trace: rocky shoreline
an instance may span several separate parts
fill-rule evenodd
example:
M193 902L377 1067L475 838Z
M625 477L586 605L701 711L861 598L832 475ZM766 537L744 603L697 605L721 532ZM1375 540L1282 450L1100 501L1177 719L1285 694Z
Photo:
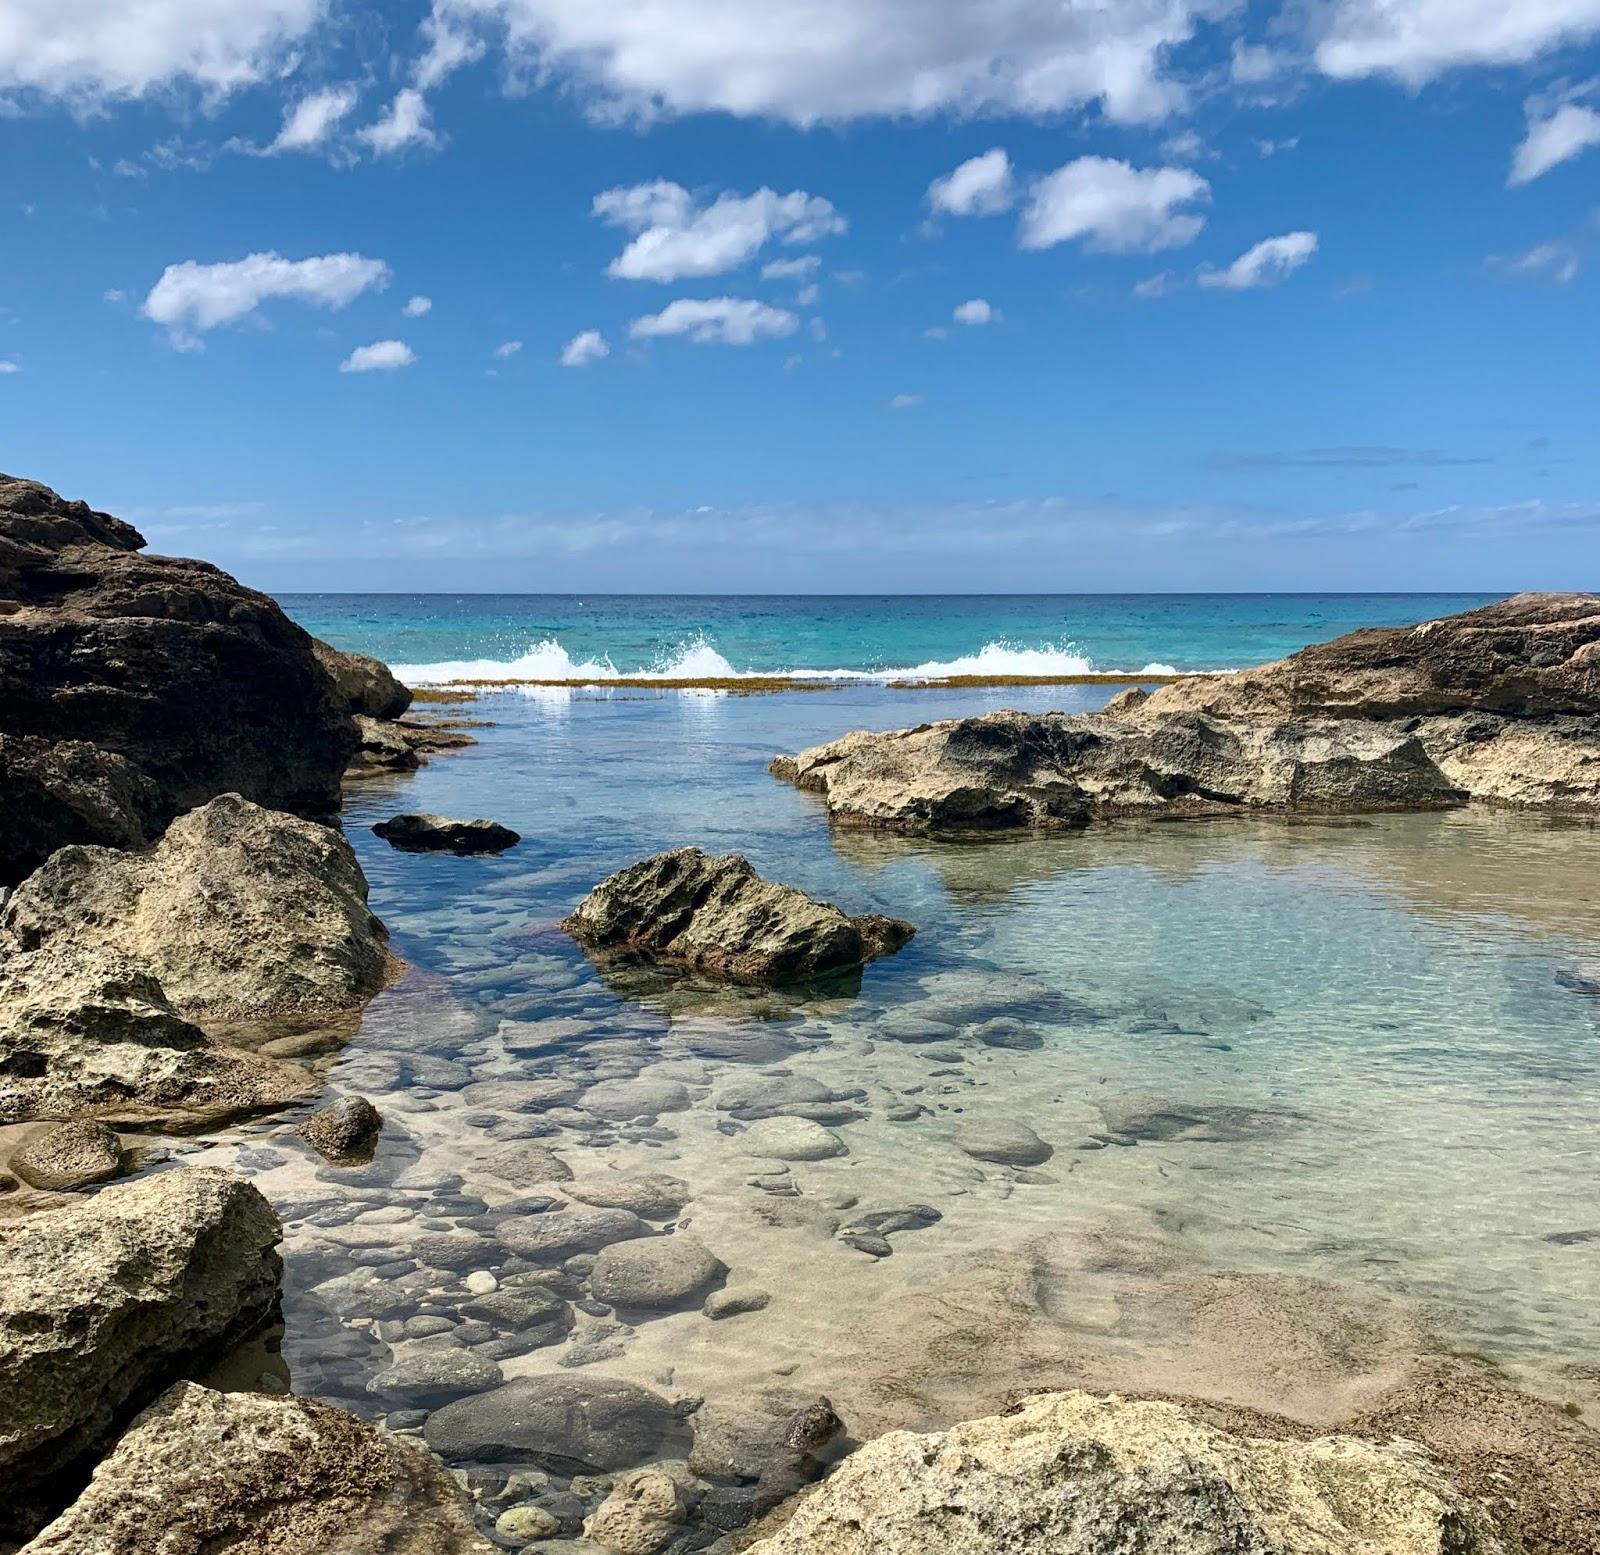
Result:
M669 1048L646 1057L626 1015L505 1017L487 1031L433 978L398 961L337 818L342 785L405 773L472 736L412 713L410 695L378 661L329 649L214 567L146 555L130 527L28 481L0 481L0 1150L0 1549L35 1555L172 1555L173 1550L326 1550L358 1555L628 1555L1167 1550L1177 1555L1558 1555L1600 1548L1600 1441L1584 1421L1427 1338L1376 1354L1379 1328L1331 1295L1254 1276L1174 1274L1173 1251L1152 1235L1138 1252L1008 1246L858 1335L843 1312L832 1367L723 1400L684 1385L708 1343L783 1308L783 1268L891 1268L940 1235L944 1210L852 1181L850 1129L873 1115L896 1127L938 1119L941 1146L992 1205L1057 1183L1068 1141L960 1101L974 1055L1026 1063L1041 1019L1068 1026L1100 1017L1025 979L935 974L860 1037L926 1077L892 1091L849 1083L805 1009L854 999L864 965L911 942L910 922L843 910L761 876L738 854L659 853L598 883L561 925L624 999L667 976L687 1003L723 985L803 1012L790 1026L686 1018ZM892 830L1076 830L1105 818L1448 808L1480 801L1590 814L1600 807L1600 596L1529 596L1407 632L1363 633L1247 674L1122 695L1096 716L995 714L888 735L850 735L773 768L825 797L831 820ZM1242 1328L1226 1383L1160 1399L1053 1321L1049 1291L1064 1278L1094 1298ZM1295 1128L1291 1113L1107 1094L1083 1150L1263 1138ZM373 827L420 867L475 868L521 841L498 823L408 812ZM1259 1334L1332 1332L1315 1364L1371 1371L1341 1411L1313 1419ZM516 958L559 989L576 976L537 944L493 944L470 975L493 980ZM660 1169L690 1118L722 1164L717 1182ZM938 1400L955 1377L994 1412L955 1425ZM210 1142L147 1144L247 1120L218 1168ZM362 1023L363 1044L328 1093L324 1061ZM625 1353L657 1357L649 1383L610 1370ZM290 1378L284 1355L305 1343L318 1358Z

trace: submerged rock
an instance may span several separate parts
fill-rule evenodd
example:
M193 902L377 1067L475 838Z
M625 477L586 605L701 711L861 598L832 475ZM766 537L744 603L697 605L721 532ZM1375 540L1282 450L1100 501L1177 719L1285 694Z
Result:
M987 1119L966 1122L956 1131L955 1140L956 1146L971 1158L996 1164L1025 1167L1041 1165L1054 1154L1053 1147L1039 1137L1031 1127L1015 1119Z
M196 1375L227 1348L259 1327L276 1307L281 1264L275 1249L282 1232L277 1218L261 1194L242 1178L216 1168L176 1169L104 1190L83 1202L0 1227L0 1478L20 1495L109 1440L123 1421L176 1379Z
M91 1120L69 1121L30 1137L11 1155L7 1165L22 1180L35 1188L60 1191L82 1188L112 1179L122 1170L124 1156L117 1134L102 1124Z
M1435 1462L1423 1450L1397 1438L1384 1446L1347 1437L1279 1441L1238 1436L1212 1426L1175 1404L1064 1393L1037 1396L1007 1414L966 1422L941 1433L891 1432L860 1449L799 1504L783 1528L750 1546L750 1555L993 1555L1102 1555L1111 1550L1161 1550L1176 1555L1209 1555L1248 1550L1257 1555L1350 1555L1357 1550L1397 1555L1500 1555L1501 1545L1476 1509L1452 1489Z
M329 1161L359 1163L371 1159L383 1126L383 1116L368 1100L358 1096L341 1098L315 1111L301 1126L299 1132Z
M411 851L446 851L459 854L498 853L515 846L521 839L520 834L494 821L485 819L458 819L425 813L404 813L373 825L372 832L395 848Z
M784 1161L819 1161L848 1154L847 1147L838 1136L814 1121L794 1116L775 1116L753 1122L740 1138L740 1148L748 1154Z
M354 729L311 638L271 600L203 562L142 554L144 539L129 525L33 482L0 475L0 597L8 607L0 622L0 699L7 729L0 739L0 885L13 884L67 843L133 846L153 839L173 817L222 793L236 791L259 803L307 815L336 814L342 773L357 742Z
M593 1298L625 1311L671 1311L697 1303L709 1286L725 1276L728 1268L694 1237L681 1233L668 1236L650 1236L611 1243L601 1250L589 1277Z
M735 982L799 983L855 969L874 958L898 950L915 932L912 925L876 914L854 918L789 886L763 881L741 855L710 856L690 846L656 855L617 873L595 887L562 926L588 949L661 959Z
M476 1533L466 1493L432 1455L326 1404L300 1398L226 1393L180 1382L143 1412L100 1465L79 1499L24 1548L28 1555L169 1555L206 1550L325 1552L340 1555L491 1555L495 1547Z
M350 846L338 832L227 793L178 819L152 850L134 853L80 846L62 848L16 889L0 916L0 946L56 954L103 945L121 952L157 978L171 1004L190 1020L231 1022L279 1015L314 1016L356 1009L390 980L397 965L386 948L387 933L367 905L367 885Z
M642 1469L622 1477L585 1524L585 1535L616 1555L654 1555L675 1537L685 1519L685 1509L678 1487L668 1475L656 1469Z

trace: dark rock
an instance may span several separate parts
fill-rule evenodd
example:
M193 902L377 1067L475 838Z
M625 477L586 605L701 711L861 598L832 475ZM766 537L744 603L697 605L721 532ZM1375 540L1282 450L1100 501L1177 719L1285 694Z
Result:
M8 1164L15 1174L34 1188L63 1191L85 1187L114 1178L123 1169L124 1155L117 1134L100 1123L86 1120L65 1122L29 1138L11 1154Z
M726 1275L726 1266L695 1238L683 1233L613 1242L600 1251L589 1281L593 1297L625 1312L677 1310L698 1301L709 1286Z
M483 819L455 819L432 814L406 813L372 825L373 832L396 848L411 851L446 851L460 854L499 853L520 842L520 834L491 820Z
M326 1158L334 1162L362 1163L372 1159L383 1124L383 1117L369 1101L359 1096L347 1096L316 1110L301 1126L299 1132Z
M392 1402L408 1402L431 1408L467 1394L481 1393L502 1383L503 1375L497 1364L469 1350L447 1344L435 1344L410 1348L368 1382L367 1391Z
M348 713L383 720L398 720L411 706L412 694L380 660L364 654L341 651L313 637L312 648L318 662L333 681L336 698Z
M593 1209L585 1207L556 1210L543 1214L502 1220L496 1225L495 1236L510 1251L540 1263L558 1263L576 1253L596 1252L613 1242L648 1236L652 1229L630 1211L618 1209Z

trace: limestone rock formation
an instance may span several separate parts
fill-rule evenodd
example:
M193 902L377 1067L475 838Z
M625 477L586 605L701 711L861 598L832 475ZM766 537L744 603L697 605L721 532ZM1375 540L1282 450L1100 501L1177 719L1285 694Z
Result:
M143 554L144 539L131 526L33 482L0 475L0 791L0 885L12 884L69 842L125 846L154 838L172 817L231 790L266 805L310 816L336 812L341 775L356 745L355 730L308 636L272 601L206 563Z
M1273 1441L1230 1434L1174 1404L1061 1393L1039 1395L1006 1414L965 1422L939 1434L889 1433L859 1450L802 1502L784 1526L750 1546L749 1555L985 1555L1106 1555L1112 1551L1156 1550L1181 1555L1500 1555L1502 1547L1479 1511L1453 1490L1437 1464L1421 1449L1398 1438L1382 1445L1346 1437Z
M314 637L311 644L317 661L332 680L337 698L348 713L381 720L397 720L406 713L412 703L412 694L379 659L363 654L338 650Z
M912 925L876 914L854 918L791 887L762 880L742 855L710 856L691 846L642 860L597 885L562 926L589 950L633 955L679 963L705 974L738 982L797 983L855 969L871 959L900 949L915 933Z
M106 1444L123 1422L176 1379L196 1375L230 1345L256 1330L278 1302L280 1224L264 1197L244 1179L217 1168L176 1169L104 1189L87 1201L0 1226L0 1477L18 1501L79 1457Z
M405 813L374 825L373 832L396 848L411 851L444 851L461 854L498 853L516 845L521 839L518 833L489 819L458 819L425 813Z
M79 1499L24 1547L26 1555L171 1555L180 1550L316 1551L321 1555L491 1555L494 1547L476 1533L466 1493L432 1455L330 1406L302 1398L220 1393L186 1381L172 1387L143 1412L99 1466Z
M396 967L386 948L386 931L366 906L367 886L353 852L338 831L225 794L176 820L153 850L135 853L77 845L60 850L18 887L0 914L0 948L61 954L101 945L119 951L157 978L174 1008L194 1021L240 1021L275 1015L316 1016L357 1008L388 981Z
M106 947L52 946L35 951L0 953L0 1123L95 1116L104 1123L191 1128L250 1112L274 1108L309 1095L319 1084L309 1072L284 1061L210 1042L202 1030L176 1013L156 978L127 955Z
M82 1188L112 1179L122 1170L124 1157L119 1137L102 1123L90 1120L68 1121L29 1137L12 1153L6 1165L29 1186L45 1190L64 1191Z

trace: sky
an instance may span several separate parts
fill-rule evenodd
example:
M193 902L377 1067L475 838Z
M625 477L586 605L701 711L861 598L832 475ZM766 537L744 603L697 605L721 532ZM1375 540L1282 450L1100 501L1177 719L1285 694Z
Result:
M158 550L206 557L267 589L771 592L1596 588L1600 582L1600 0L431 0L7 0L0 16L0 466L133 520Z

